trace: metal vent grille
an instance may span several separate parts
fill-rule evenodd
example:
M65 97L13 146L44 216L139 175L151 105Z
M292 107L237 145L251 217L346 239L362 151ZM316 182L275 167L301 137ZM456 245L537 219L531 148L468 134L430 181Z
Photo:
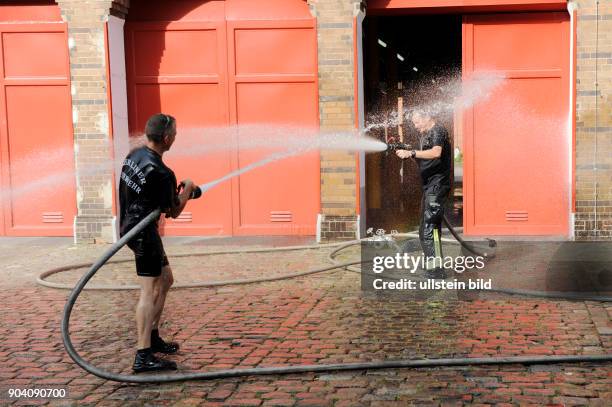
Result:
M176 223L191 223L192 221L192 212L182 212L177 218L173 219L173 222Z
M42 222L45 223L63 223L64 219L63 212L43 212L42 215Z
M514 222L519 221L528 221L528 212L526 211L506 211L506 221Z
M271 211L270 214L270 222L292 222L292 213L289 211Z

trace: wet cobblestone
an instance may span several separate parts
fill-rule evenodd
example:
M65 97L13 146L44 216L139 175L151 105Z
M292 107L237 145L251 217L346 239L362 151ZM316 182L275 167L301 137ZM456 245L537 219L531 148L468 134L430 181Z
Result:
M610 304L578 301L560 301L508 298L467 301L407 301L377 298L361 294L358 274L340 270L288 280L244 286L173 290L168 297L162 335L182 343L181 352L171 358L179 364L179 372L212 371L216 369L419 358L481 356L602 354L612 352L611 336L606 330L612 311ZM271 406L328 406L581 405L612 406L612 368L610 364L586 364L479 366L445 368L397 369L264 376L169 384L129 385L99 379L78 368L64 351L59 330L61 314L68 292L35 285L35 276L52 267L94 260L104 250L104 246L75 246L63 239L32 239L28 243L0 240L0 268L4 276L0 293L3 310L0 320L0 379L3 388L44 387L68 387L69 397L63 400L9 400L3 394L0 403L109 406L142 405ZM135 348L134 317L138 291L86 291L77 302L70 327L75 346L88 361L113 372L129 373ZM290 252L171 258L177 283L280 275L327 264L328 249ZM133 264L127 263L103 269L97 281L126 284L135 282ZM228 248L224 246L167 244L168 254ZM53 281L74 282L85 269L54 276Z

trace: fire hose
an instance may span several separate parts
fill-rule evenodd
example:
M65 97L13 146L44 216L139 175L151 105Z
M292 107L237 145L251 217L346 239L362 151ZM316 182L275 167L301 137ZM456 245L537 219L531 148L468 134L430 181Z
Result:
M503 357L416 359L411 359L349 363L302 365L279 367L262 367L238 369L227 369L208 372L200 372L177 374L134 375L112 373L94 366L81 357L72 343L69 331L71 314L76 301L88 282L102 266L106 264L118 251L140 232L159 218L161 211L155 210L141 221L103 254L80 279L72 290L65 305L61 322L61 334L66 351L76 364L91 374L112 381L136 383L162 383L192 380L209 380L236 377L262 375L274 375L298 373L377 369L481 365L570 363L583 362L612 362L612 354L592 355L517 356ZM334 255L345 248L358 243L354 241L343 245L330 254L330 258L335 263L331 266L323 267L287 276L259 279L218 282L202 286L245 284L277 280L283 278L291 278L336 269L343 268L362 263L361 261L338 263L333 259ZM445 218L444 223L462 246L478 255L484 254L464 241L453 229ZM501 293L548 297L545 293L511 290L496 290ZM612 297L590 297L591 300L610 302ZM573 300L582 299L575 297L566 297ZM560 295L555 298L565 298ZM83 267L90 265L77 265Z

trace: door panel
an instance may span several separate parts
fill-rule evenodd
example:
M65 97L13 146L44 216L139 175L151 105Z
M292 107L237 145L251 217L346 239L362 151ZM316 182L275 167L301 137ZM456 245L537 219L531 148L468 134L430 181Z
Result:
M486 81L499 81L490 94L471 109L467 109L464 116L464 168L464 223L466 235L569 235L569 207L571 188L569 172L569 155L571 147L571 135L568 129L569 87L569 22L564 13L533 13L504 15L470 16L464 19L464 51L463 74L465 80L483 81L483 87L487 87Z
M172 149L164 156L164 160L175 172L178 180L189 178L198 184L213 180L231 171L231 150L219 150L215 145L223 141L207 136L208 129L228 125L227 94L227 66L225 21L216 22L133 23L128 24L126 35L128 58L128 75L130 119L130 130L141 134L149 116L163 111L176 117L178 124L178 135ZM163 230L166 235L200 235L231 234L231 184L225 183L209 191L203 199L192 201L179 218L166 220ZM226 131L224 136L231 137Z
M315 130L318 124L318 101L315 23L313 19L303 20L273 21L228 21L229 44L236 44L229 54L230 112L231 121L241 126L270 124L271 131L275 131L275 125L281 127L287 126L286 132L291 133L290 125L302 130L301 138L316 134L303 129ZM314 234L316 217L319 207L320 167L318 151L306 154L300 153L271 163L239 176L234 180L233 200L237 203L234 207L233 226L234 234ZM276 148L252 150L238 150L237 167L242 168L275 154L283 154L295 147L288 145L280 145ZM282 138L284 134L269 134L272 139ZM247 135L239 135L238 141L239 145ZM294 132L286 136L297 136Z
M0 147L1 153L4 233L11 236L71 236L73 232L73 223L76 212L76 179L74 173L74 148L66 28L64 23L46 23L42 24L0 24L1 47L0 88Z

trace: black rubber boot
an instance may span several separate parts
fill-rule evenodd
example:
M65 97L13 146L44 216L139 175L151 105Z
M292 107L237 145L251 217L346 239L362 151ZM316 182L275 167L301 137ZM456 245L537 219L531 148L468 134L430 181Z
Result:
M449 191L448 187L435 184L424 187L421 205L421 222L419 230L419 236L422 249L426 259L436 257L443 258L441 239L442 237L441 229L442 221L446 204L446 197Z
M151 346L152 352L156 353L173 354L178 352L179 348L179 344L175 342L165 342L159 335L158 331L153 330L151 334Z
M169 370L176 370L177 366L175 362L162 359L155 357L150 347L149 349L137 351L132 369L136 373L156 371Z

